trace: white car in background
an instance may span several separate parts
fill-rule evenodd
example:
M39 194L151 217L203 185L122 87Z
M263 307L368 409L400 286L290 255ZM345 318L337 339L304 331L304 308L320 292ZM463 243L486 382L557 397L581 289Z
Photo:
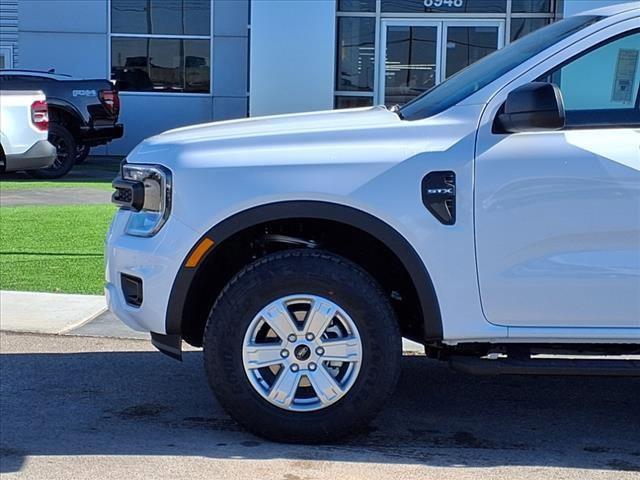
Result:
M27 91L0 91L0 171L9 172L26 170L27 171L49 167L56 158L56 151L53 145L47 140L48 136L49 123L48 108L45 95L41 92Z
M115 184L114 202L120 206L107 237L107 292L109 308L132 328L150 332L154 346L180 359L182 341L203 348L207 377L222 406L241 424L266 438L292 442L322 442L362 429L392 394L400 371L401 336L423 343L428 357L448 361L455 369L482 374L640 375L640 305L640 9L637 3L580 14L547 26L482 59L400 108L377 107L230 121L173 130L144 141L129 155Z

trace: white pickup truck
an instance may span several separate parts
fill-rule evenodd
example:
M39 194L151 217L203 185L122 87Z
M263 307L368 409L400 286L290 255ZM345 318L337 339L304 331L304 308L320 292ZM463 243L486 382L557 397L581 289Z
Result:
M107 237L107 295L110 309L132 328L149 332L155 347L180 359L182 341L202 347L208 380L223 407L241 424L266 438L294 442L326 441L363 428L392 394L400 370L401 336L424 344L428 357L448 361L455 369L482 374L640 375L640 74L640 7L635 3L572 16L543 28L482 59L400 108L379 107L249 119L176 129L146 140L129 155L115 184L114 202L120 206Z
M48 109L45 96L42 92L26 91L6 91L0 90L0 171L8 172L24 170L29 171L49 167L56 158L56 150L47 139L49 124Z

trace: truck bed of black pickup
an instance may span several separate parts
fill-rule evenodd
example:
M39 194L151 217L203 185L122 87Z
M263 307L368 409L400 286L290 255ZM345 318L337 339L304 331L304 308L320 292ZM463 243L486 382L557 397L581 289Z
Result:
M103 79L76 79L72 77L48 72L21 70L0 70L0 89L5 90L42 90L47 98L51 125L49 140L56 146L59 156L50 168L31 172L37 177L56 178L66 174L76 163L84 160L93 146L104 144L123 136L123 126L118 121L120 106L118 92L110 81Z

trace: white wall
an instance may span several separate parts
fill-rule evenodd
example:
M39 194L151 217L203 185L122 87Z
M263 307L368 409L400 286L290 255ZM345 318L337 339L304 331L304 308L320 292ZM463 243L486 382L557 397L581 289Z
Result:
M586 11L602 7L625 3L638 3L637 0L564 0L564 9L563 13L565 17L577 14Z
M336 0L253 0L251 9L250 74L250 116L328 109L333 108L333 93L334 89Z
M46 70L53 68L58 72L86 78L96 77L108 78L107 56L107 2L91 0L30 0L18 2L19 33L18 42L20 50L19 68Z

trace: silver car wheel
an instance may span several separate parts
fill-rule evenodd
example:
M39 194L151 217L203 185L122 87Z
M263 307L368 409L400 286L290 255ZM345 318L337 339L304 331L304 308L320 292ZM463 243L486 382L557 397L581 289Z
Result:
M245 372L252 386L265 400L278 407L292 411L315 411L332 405L345 395L356 381L362 361L362 343L358 330L349 315L340 307L328 299L314 295L298 294L279 299L266 306L254 317L245 334L243 346L243 363Z

